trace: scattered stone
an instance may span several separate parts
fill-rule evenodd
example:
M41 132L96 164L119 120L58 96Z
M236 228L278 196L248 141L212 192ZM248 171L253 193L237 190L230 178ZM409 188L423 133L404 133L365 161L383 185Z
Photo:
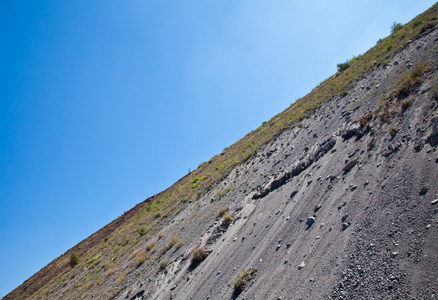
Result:
M309 229L315 222L315 218L313 217L308 217L306 221L306 226L307 224Z
M306 264L305 263L303 260L298 267L298 270L300 270L304 268Z
M287 264L288 262L288 260L284 260L284 262L282 263Z
M290 198L292 198L299 192L297 191L293 191L290 196Z
M342 170L345 174L346 173L351 169L357 164L357 159L355 160L349 161L346 165Z
M425 195L429 189L429 187L424 187L420 190L419 194L421 195Z
M437 204L438 203L438 199L434 199L436 200L432 200L431 203L433 205Z
M346 222L342 223L342 231L344 231L352 224L349 222Z
M320 207L321 209L322 205L317 204L314 209L314 211L315 213L320 210Z
M431 227L431 224L428 224L428 226L427 224L425 228L428 229Z
M292 245L289 243L288 243L286 244L286 248L288 248Z
M393 258L397 257L398 253L399 252L392 252L391 254L391 258Z
M174 290L177 286L175 285L173 285L170 290Z

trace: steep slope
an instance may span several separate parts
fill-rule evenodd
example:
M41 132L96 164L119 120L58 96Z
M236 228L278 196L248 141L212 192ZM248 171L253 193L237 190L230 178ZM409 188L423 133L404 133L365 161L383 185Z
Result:
M437 5L361 57L355 58L347 69L334 75L297 103L182 179L166 191L144 202L53 262L4 299L68 299L87 298L108 299L222 299L237 298L260 299L321 299L411 298L428 299L436 296L438 257L437 228L438 204L434 201L437 197L438 94L437 71L438 29L436 25ZM256 275L240 290L232 286L240 273L257 267ZM73 269L67 265L72 252L79 254L81 260ZM192 251L200 246L205 250L197 262L192 262Z

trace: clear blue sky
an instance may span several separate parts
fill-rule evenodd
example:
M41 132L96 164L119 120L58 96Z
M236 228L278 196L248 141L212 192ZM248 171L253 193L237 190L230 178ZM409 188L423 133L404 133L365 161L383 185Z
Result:
M405 23L434 4L435 1L418 0L326 1L240 1L232 0L210 1L80 1L1 1L0 23L0 297L5 295L52 260L144 199L168 187L182 176L245 135L307 93L320 82L336 72L336 64L364 52L375 44L378 39L387 36L394 21Z

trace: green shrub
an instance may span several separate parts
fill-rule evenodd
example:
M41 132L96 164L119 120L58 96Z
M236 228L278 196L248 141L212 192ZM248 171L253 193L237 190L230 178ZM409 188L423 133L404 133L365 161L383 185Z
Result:
M146 232L146 227L144 226L140 226L142 227L139 227L137 231L140 236L143 236Z
M337 66L338 71L342 71L341 72L347 69L350 65L349 60L347 60L343 63L338 63Z
M80 260L79 256L75 253L74 252L72 253L71 254L69 263L72 268L74 267L78 264Z
M401 23L394 22L391 26L391 34L395 33L404 27L403 26Z

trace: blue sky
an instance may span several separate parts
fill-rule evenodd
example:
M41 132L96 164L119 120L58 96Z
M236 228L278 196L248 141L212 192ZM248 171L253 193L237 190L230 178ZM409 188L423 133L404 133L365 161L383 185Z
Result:
M351 1L257 1L190 1L22 1L0 1L0 141L0 297L5 295L52 260L138 203L168 187L181 177L281 111L336 71L336 64L368 50L380 38L387 36L394 21L405 23L435 3L427 0Z

